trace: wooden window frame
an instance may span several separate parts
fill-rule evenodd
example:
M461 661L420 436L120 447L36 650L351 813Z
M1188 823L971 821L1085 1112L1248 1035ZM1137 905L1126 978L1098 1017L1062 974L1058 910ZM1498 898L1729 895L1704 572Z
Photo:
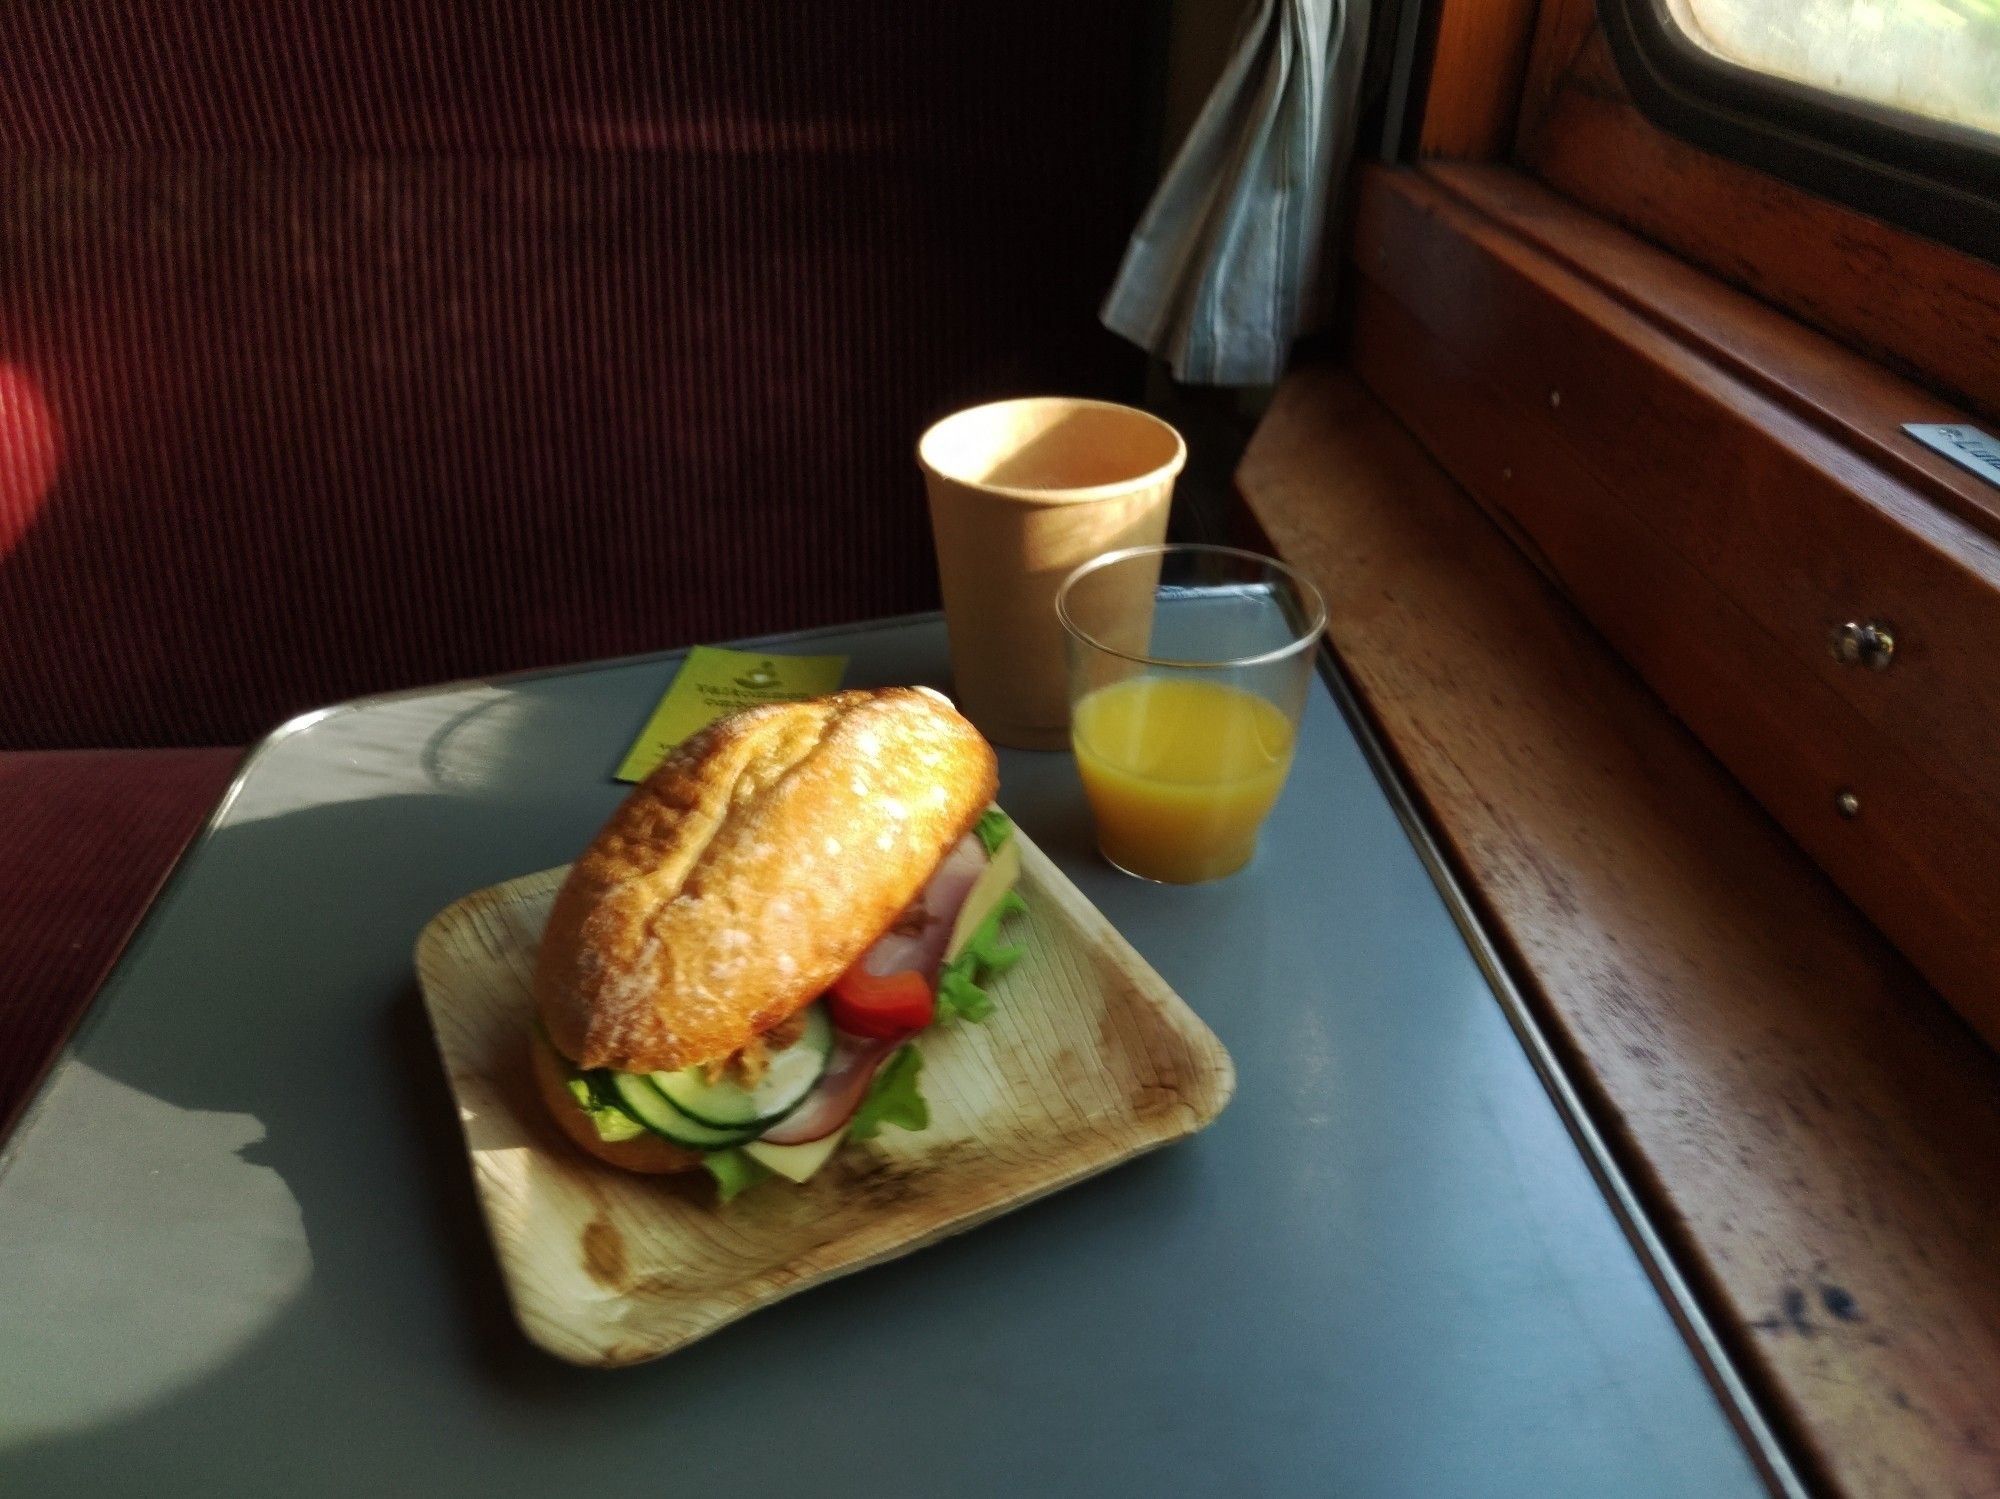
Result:
M1476 152L1456 149L1446 132L1425 126L1424 153L1431 157L1509 161L1544 185L1928 389L1977 420L2000 422L2000 266L1822 197L1674 135L1648 120L1627 89L1591 0L1544 0L1533 18L1523 87L1503 127L1492 117L1506 106L1488 105L1486 134L1499 148ZM1475 67L1473 51L1447 51L1456 31L1441 22L1432 72L1432 98L1468 92L1450 79ZM1449 10L1478 0L1446 0Z
M1878 462L1815 398L1889 401L1888 416L1904 416L1917 393L1848 385L1854 359L1597 221L1502 167L1442 166L1362 172L1355 215L1351 364L1464 488L1506 524L1640 675L1997 1047L2000 1034L2000 747L1980 727L2000 721L2000 545L1983 529L1972 477ZM1849 619L1888 621L1899 633L1899 660L1885 673L1840 663L1829 636ZM1826 392L1813 384L1812 354L1834 361ZM1689 322L1728 343L1728 359L1684 329ZM1935 494L1957 493L1968 514L1945 510ZM1852 418L1878 428L1891 423L1875 410ZM1859 816L1842 815L1843 796L1858 798Z
M2000 259L2000 156L1992 137L1979 131L1851 99L1735 64L1710 53L1689 37L1664 0L1598 0L1599 19L1626 86L1640 111L1661 129L1725 158L1762 170L1813 193L1991 261Z
M1962 392L1931 381L1917 365L1990 343L1990 367L1959 366L1960 383L1986 388L2000 409L2000 270L1702 152L1648 124L1626 96L1591 0L1447 0L1438 17L1416 167L1357 172L1351 252L1351 364L1464 487L1504 523L1662 698L1992 1044L2000 1048L2000 492L1904 432L1904 424L1976 419ZM1886 672L1857 669L1828 648L1848 622L1894 627L1898 653ZM1732 276L1717 275L1717 252L1730 205L1749 208L1761 232L1735 244ZM1865 325L1886 300L1907 320L1889 331ZM1641 140L1652 149L1612 171L1608 152ZM1511 101L1492 81L1521 60L1519 97ZM1990 315L1968 327L1953 320L1990 297Z

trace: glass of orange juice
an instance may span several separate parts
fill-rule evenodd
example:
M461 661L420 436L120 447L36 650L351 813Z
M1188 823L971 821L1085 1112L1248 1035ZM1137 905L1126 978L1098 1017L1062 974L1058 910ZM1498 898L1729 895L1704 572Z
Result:
M1168 544L1112 551L1077 568L1058 590L1056 608L1066 634L1070 680L1072 745L1105 858L1126 873L1165 883L1189 884L1221 878L1242 868L1254 854L1260 829L1286 779L1326 614L1321 596L1308 580L1281 562L1251 552L1208 545Z

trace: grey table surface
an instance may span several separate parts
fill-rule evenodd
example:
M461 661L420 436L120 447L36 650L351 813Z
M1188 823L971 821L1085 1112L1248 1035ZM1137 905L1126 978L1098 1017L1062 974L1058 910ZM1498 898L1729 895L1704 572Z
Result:
M710 1496L1059 1495L1729 1496L1764 1492L1740 1443L1621 1232L1328 692L1315 687L1294 772L1253 867L1211 887L1158 888L1120 877L1097 859L1068 756L1003 752L1003 803L1223 1038L1240 1069L1236 1100L1208 1132L931 1249L786 1302L659 1363L609 1373L565 1367L526 1345L511 1323L410 969L411 943L428 916L470 890L570 859L622 794L607 776L675 669L665 657L380 701L296 727L263 747L218 825L187 859L0 1162L0 1493L50 1496L136 1478L147 1495L536 1495L624 1490ZM851 652L850 684L945 680L942 628L924 620L807 638L799 649Z

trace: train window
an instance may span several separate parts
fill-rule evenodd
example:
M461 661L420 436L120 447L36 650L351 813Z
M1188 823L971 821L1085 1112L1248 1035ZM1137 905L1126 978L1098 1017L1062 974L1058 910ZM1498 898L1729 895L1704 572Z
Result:
M1918 117L1966 126L2000 137L2000 0L1672 0L1667 13L1689 41L1720 60L1853 100Z
M1606 35L1636 103L1656 124L1706 147L1870 214L1991 260L2000 260L2000 0L1597 0Z

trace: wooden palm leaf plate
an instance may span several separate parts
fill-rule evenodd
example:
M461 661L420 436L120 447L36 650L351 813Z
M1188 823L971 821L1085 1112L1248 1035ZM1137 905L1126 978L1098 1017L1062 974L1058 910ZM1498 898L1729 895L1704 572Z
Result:
M748 1313L835 1277L905 1254L1204 1128L1234 1091L1234 1064L1216 1037L1024 834L1021 891L1030 909L1007 929L1027 955L992 987L997 1011L982 1024L952 1024L920 1038L931 1127L912 1134L890 1128L868 1143L847 1142L805 1187L774 1179L722 1207L705 1175L663 1179L621 1173L579 1153L547 1117L529 1075L530 982L541 929L565 869L530 875L468 896L437 916L422 933L415 957L427 1007L459 1113L480 1199L517 1318L530 1339L558 1357L584 1365L619 1366L665 1355Z

